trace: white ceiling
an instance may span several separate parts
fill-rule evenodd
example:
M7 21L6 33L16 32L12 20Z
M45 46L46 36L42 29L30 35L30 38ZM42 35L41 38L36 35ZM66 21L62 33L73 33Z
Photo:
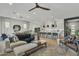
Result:
M52 10L48 11L40 9L36 9L30 12L28 10L34 7L36 5L33 3L16 3L15 5L15 3L11 5L10 6L7 2L6 4L0 4L0 16L3 16L14 17L18 18L18 16L14 13L17 12L17 14L23 17L24 17L25 20L27 20L35 22L41 23L51 20L53 20L53 17L57 19L62 19L66 18L71 17L79 16L79 4L75 3L74 4L70 3L69 4L67 3L39 3L40 6L46 7L51 9Z

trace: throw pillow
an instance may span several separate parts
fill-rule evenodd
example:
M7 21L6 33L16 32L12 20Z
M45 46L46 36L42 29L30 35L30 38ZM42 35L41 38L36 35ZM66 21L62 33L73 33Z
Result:
M15 42L14 39L14 37L9 37L10 43Z
M4 54L5 50L6 46L5 48L5 41L0 41L0 54Z
M7 38L4 40L6 45L6 49L10 48L10 43L9 38Z
M16 35L14 38L15 42L19 41L18 37Z
M0 41L3 41L2 37L0 35Z

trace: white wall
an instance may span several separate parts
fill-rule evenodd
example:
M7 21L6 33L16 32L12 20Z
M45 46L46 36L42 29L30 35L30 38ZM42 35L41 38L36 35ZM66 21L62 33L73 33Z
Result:
M30 23L30 25L29 30L35 31L34 30L34 28L40 27L40 25L34 23Z
M45 24L45 28L43 28L44 30L42 31L50 32L54 32L58 30L64 30L64 20L62 19L55 19L57 26L58 27L51 27L51 24L54 24L54 20L50 21L47 21ZM46 26L49 25L49 27ZM42 25L43 25L43 24L42 23Z
M64 20L62 19L56 19L57 23L57 29L61 29L64 30Z
M49 32L54 33L58 33L62 36L64 36L64 20L62 19L55 19L57 26L58 27L53 27L52 29L51 24L55 24L54 23L53 19L52 21L48 21L44 24L46 25L45 27L45 28L40 27L43 29L42 32ZM49 26L50 27L46 27L48 24Z
M1 33L1 18L0 20L0 35Z
M42 25L45 24L46 26L49 25L49 28L46 27L46 28L41 31L52 32L54 32L58 30L63 30L64 32L64 20L62 19L55 19L56 23L57 23L57 27L56 28L52 28L51 25L52 24L54 23L53 19L52 21L49 21L49 20L42 24L41 25L30 22L29 22L22 20L12 19L14 18L10 19L12 18L7 18L3 19L5 18L0 18L0 33L8 33L9 34L14 32L13 29L13 25L20 25L22 27L21 30L21 31L25 31L30 30L34 31L34 28L39 27L41 27L42 30ZM5 28L5 21L10 22L10 28ZM25 29L23 28L23 24L27 24L27 28ZM1 22L1 20L2 20L2 21ZM2 24L1 25L1 23L2 23Z
M20 25L21 27L21 31L25 31L29 30L29 25L30 27L29 22L22 20L10 19L12 18L8 19L10 18L6 19L8 18L0 18L0 34L3 33L9 34L14 33L13 29L13 25ZM10 27L8 28L5 27L5 22L9 22L10 23ZM26 24L27 25L26 29L23 28L23 24Z

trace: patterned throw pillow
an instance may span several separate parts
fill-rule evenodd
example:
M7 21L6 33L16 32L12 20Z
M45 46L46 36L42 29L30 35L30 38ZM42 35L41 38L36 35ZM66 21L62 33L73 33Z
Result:
M19 41L18 37L16 36L14 36L14 40L15 42Z
M2 37L0 35L0 41L3 41Z
M10 38L9 36L10 43L19 41L18 37L14 34L11 34Z
M15 42L14 39L14 37L9 37L10 43Z

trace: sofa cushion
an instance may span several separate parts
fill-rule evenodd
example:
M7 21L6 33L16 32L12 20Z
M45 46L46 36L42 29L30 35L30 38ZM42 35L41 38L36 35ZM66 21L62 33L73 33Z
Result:
M77 46L74 44L68 43L65 45L75 51L77 51Z
M19 41L19 39L16 35L15 38L15 42Z
M14 37L9 37L10 42L15 42L19 41L18 37L16 36L12 36Z
M9 37L10 43L15 42L13 38L14 37Z
M15 48L14 47L22 45L28 43L24 41L18 41L16 42L12 42L10 45L11 48Z
M13 50L16 56L17 55L21 55L27 51L36 47L37 47L37 44L33 43L28 43L30 44L25 44L14 48Z
M2 34L1 36L4 41L7 37L8 38L9 37L5 34Z
M23 39L31 37L31 34L24 34L20 33L22 34L16 34L16 36L20 39L18 40L23 40Z
M6 48L5 41L0 41L0 55L3 54L4 54Z
M9 38L7 38L4 40L6 45L6 49L9 48L10 48L10 42Z

